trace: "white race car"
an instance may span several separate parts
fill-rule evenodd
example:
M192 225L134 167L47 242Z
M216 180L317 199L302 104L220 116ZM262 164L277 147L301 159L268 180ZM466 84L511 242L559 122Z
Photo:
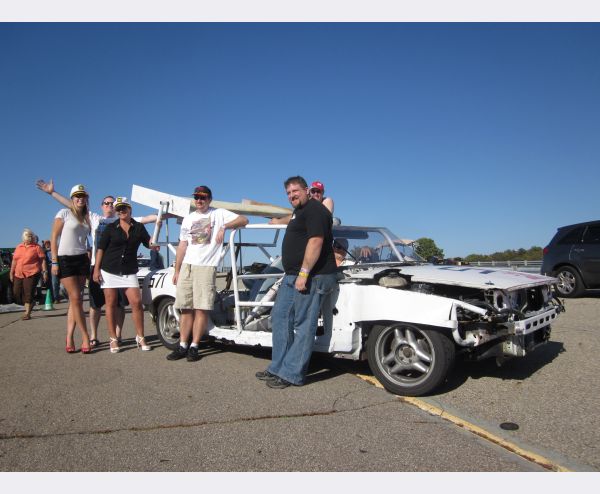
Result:
M382 227L336 226L334 230L335 245L344 251L345 259L338 268L338 285L332 297L323 307L315 341L315 351L353 360L367 359L373 373L388 391L402 395L418 396L431 392L445 380L457 355L474 360L494 358L499 362L510 357L524 357L550 337L551 324L564 308L550 290L555 278L523 272L462 266L427 265L414 251L412 247ZM240 345L272 346L270 312L282 272L279 254L284 226L252 224L231 233L225 255L219 270L222 280L210 322L209 335L212 339ZM146 274L141 283L144 303L152 313L160 340L171 350L179 344L178 311L174 309L175 287L172 283L173 267Z

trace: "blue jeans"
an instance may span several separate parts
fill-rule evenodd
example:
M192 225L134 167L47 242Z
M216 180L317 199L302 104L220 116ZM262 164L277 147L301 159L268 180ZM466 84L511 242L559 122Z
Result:
M282 283L278 291L272 314L272 361L267 371L293 384L301 386L304 382L314 344L319 312L324 300L333 290L337 282L335 273L311 276L308 281L306 292L298 292L295 287L296 275L285 275Z

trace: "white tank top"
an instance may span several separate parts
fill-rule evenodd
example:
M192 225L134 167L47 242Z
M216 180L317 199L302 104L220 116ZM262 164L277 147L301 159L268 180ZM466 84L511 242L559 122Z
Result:
M65 208L60 210L55 217L63 220L64 224L62 232L60 237L58 251L58 256L71 255L79 255L87 253L87 238L90 233L90 228L87 223L80 224L77 219L69 209Z

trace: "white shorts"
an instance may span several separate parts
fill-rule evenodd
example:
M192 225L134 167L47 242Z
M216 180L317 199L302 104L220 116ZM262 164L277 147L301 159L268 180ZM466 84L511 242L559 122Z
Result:
M109 273L101 269L102 282L100 285L102 289L109 288L139 288L139 283L136 274L124 275L118 275Z

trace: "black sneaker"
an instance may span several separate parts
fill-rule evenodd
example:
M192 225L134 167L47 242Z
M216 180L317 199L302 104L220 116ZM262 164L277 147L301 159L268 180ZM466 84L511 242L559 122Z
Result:
M266 381L267 386L271 388L278 389L283 389L293 384L277 376L273 378Z
M187 354L187 361L190 362L194 362L200 360L201 357L198 352L198 347L191 346L188 351Z
M273 379L277 377L277 376L271 373L267 370L262 371L256 372L255 377L260 380L264 380L262 381Z
M167 360L172 360L170 361L178 360L184 358L188 354L188 350L179 345L178 347L169 354L166 356Z

